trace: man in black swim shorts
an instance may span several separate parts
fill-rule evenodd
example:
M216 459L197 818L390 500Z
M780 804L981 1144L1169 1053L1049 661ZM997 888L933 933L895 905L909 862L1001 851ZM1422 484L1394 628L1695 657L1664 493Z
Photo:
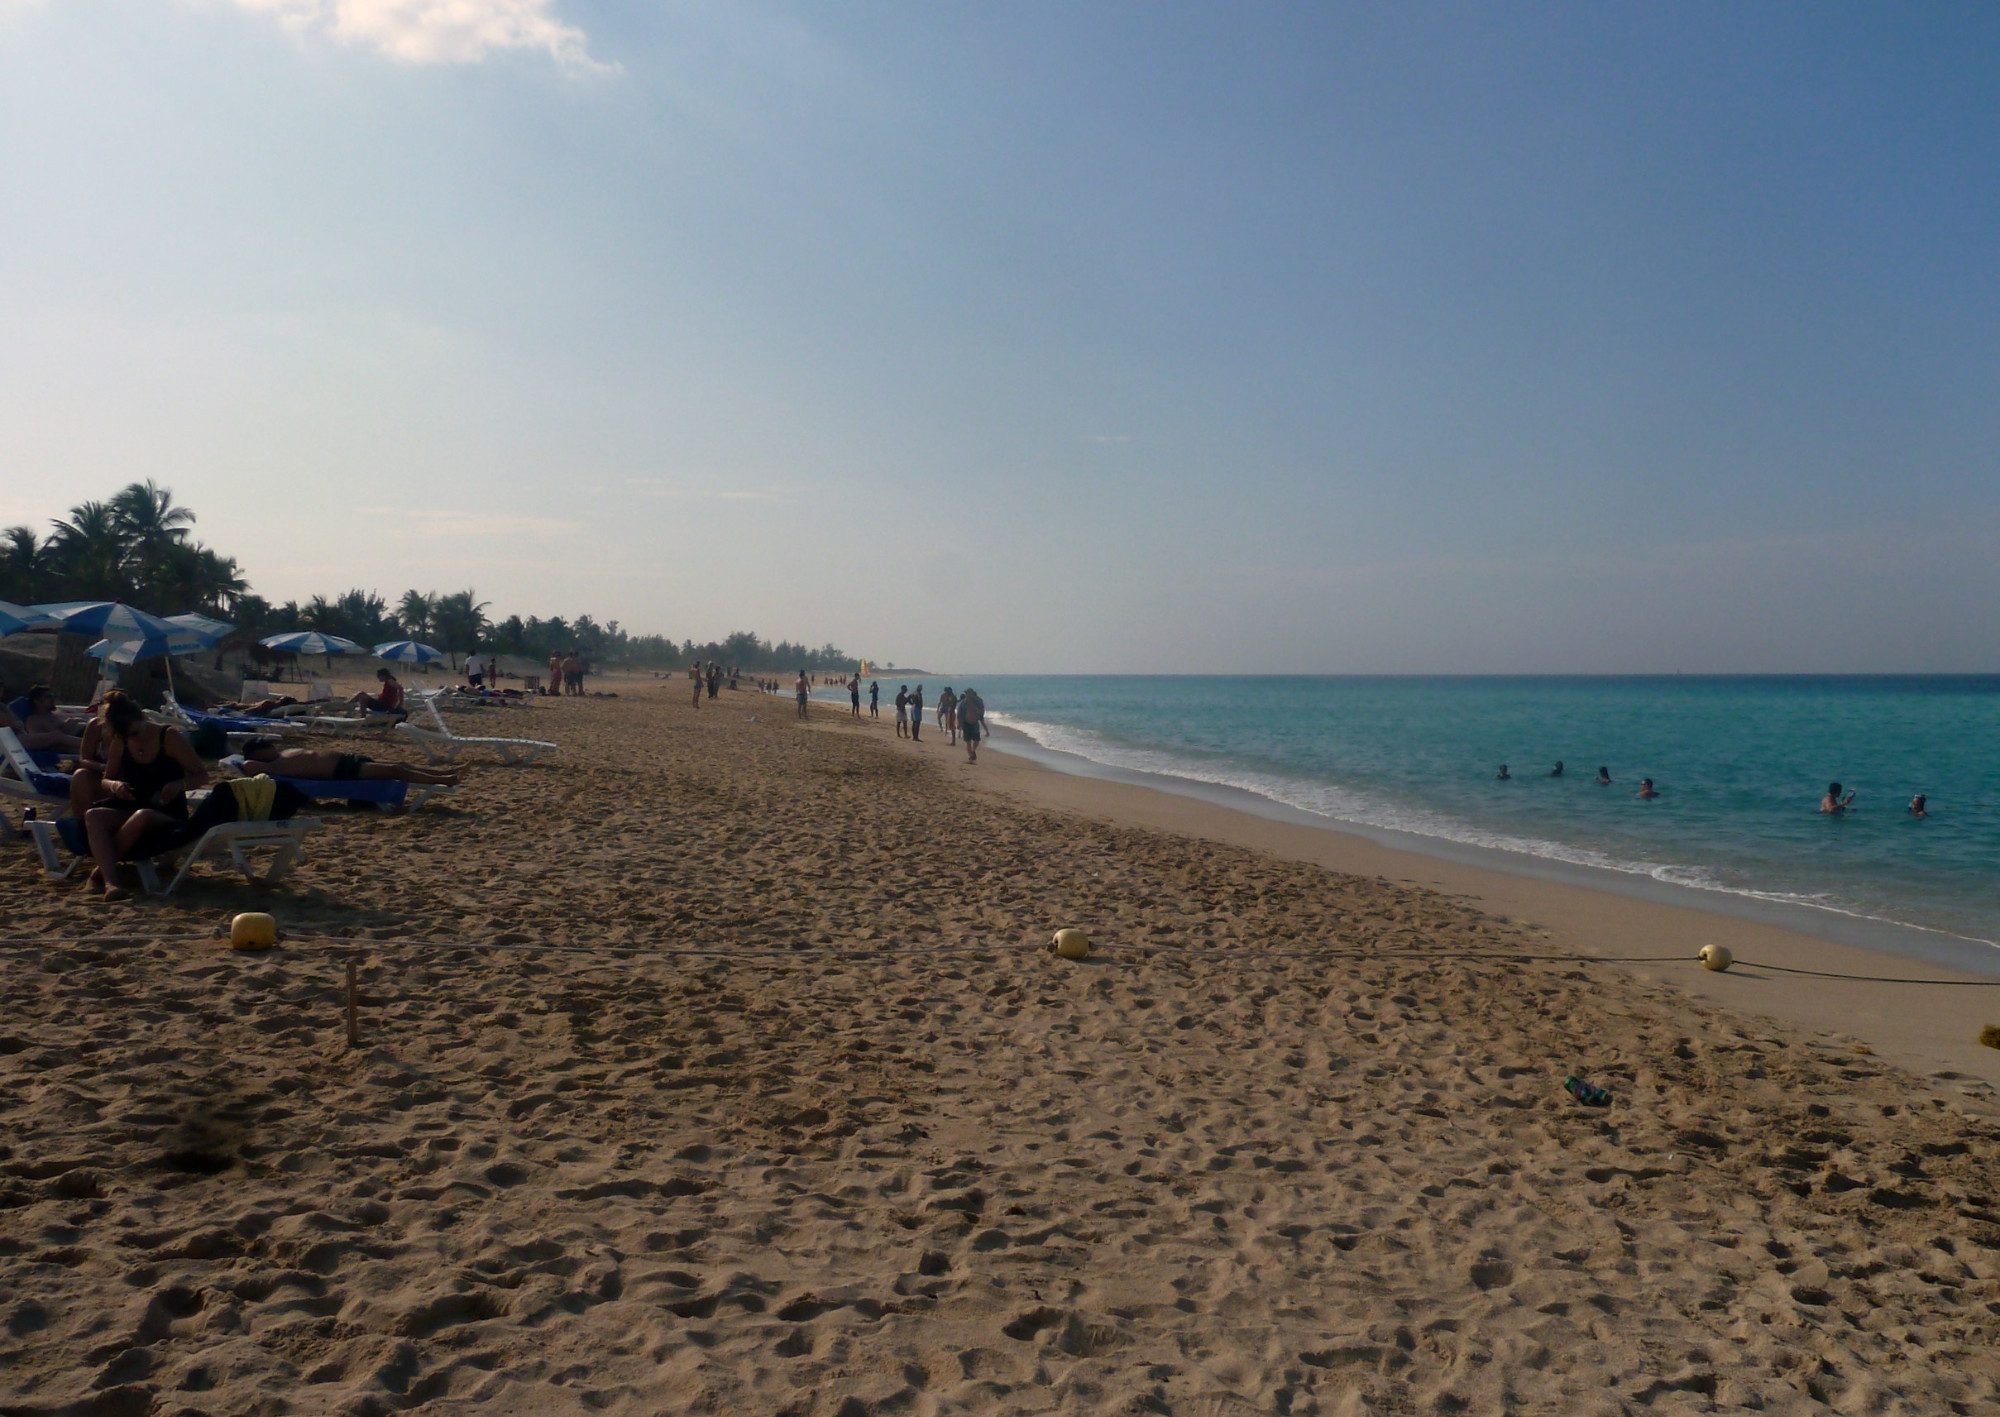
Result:
M336 781L352 781L360 779L363 768L372 761L368 756L351 753L341 753L336 757L332 779Z
M983 700L974 688L969 686L958 699L957 709L958 728L961 739L968 752L968 761L976 763L978 746L985 729Z

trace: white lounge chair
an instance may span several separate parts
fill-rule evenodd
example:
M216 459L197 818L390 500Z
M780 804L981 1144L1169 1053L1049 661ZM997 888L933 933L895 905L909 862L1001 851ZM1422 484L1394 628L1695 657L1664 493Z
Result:
M233 863L249 881L273 884L289 873L302 857L304 837L322 825L315 818L296 818L280 821L254 822L238 821L218 825L193 842L155 856L130 863L148 895L170 896L196 863L212 851L218 854L226 850ZM89 858L87 852L73 852L71 861L63 863L58 848L59 843L74 848L78 843L64 840L57 822L38 820L27 823L45 874L54 879L64 879ZM177 858L180 864L169 882L162 888L159 873L160 867L173 867ZM272 853L260 874L249 854L262 851Z
M410 736L422 747L431 762L454 761L459 752L467 748L482 747L494 749L506 765L524 765L531 762L543 751L557 750L560 746L546 741L495 737L469 737L453 734L439 713L435 697L413 695L409 698L430 721L430 728L411 722L398 723L394 731Z
M69 810L69 775L45 770L35 763L31 755L11 728L0 726L0 793L37 809L54 808L54 815L60 816Z
M239 750L253 738L306 731L305 725L289 722L268 722L235 715L219 715L192 711L169 696L151 716L190 735L200 730L205 722L213 722L222 727L227 741L232 748Z

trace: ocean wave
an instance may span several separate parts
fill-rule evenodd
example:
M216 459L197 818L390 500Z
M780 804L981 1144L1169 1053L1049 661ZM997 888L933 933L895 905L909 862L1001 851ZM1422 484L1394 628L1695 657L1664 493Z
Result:
M1333 822L1390 831L1564 864L1647 878L1665 884L1772 904L1818 910L1858 920L2000 948L2000 941L1927 926L1855 908L1825 894L1761 889L1725 882L1710 869L1686 863L1629 859L1583 846L1498 831L1362 789L1259 771L1220 761L1208 762L1180 753L1118 742L1090 730L989 711L989 719L1051 751L1068 754L1106 766L1245 791L1265 799Z

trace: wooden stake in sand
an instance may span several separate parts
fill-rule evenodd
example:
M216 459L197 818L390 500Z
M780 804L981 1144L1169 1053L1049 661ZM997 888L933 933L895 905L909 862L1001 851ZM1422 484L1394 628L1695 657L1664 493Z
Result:
M358 1047L358 978L356 961L351 957L347 964L346 981L346 1011L347 1045L350 1049Z

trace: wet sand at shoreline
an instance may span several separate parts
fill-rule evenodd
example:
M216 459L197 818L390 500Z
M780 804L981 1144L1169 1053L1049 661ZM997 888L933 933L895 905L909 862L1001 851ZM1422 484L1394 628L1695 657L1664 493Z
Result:
M38 1412L1268 1412L1978 1411L2000 1399L2000 1132L1953 1080L1921 1079L1839 1037L1734 1012L1686 981L1550 959L1564 921L1523 909L1513 925L1452 895L1152 823L1107 818L1169 808L1062 799L1061 775L853 728L823 706L801 727L787 698L738 694L690 711L682 682L625 680L621 695L463 716L459 730L555 739L565 750L525 769L475 765L460 792L405 819L331 811L295 878L273 893L208 876L173 900L110 907L41 880L25 847L0 857L8 945L0 1083L0 1410ZM291 937L268 956L231 955L208 935L233 910L269 906ZM351 957L362 974L362 1047L344 1049L340 980ZM1100 949L1078 964L1039 951L1056 924L1088 928ZM1612 1089L1610 1109L1580 1108L1560 1088L1571 1071Z
M1577 954L1632 959L1666 955L1671 962L1633 964L1632 973L1711 1002L1863 1042L1899 1064L1948 1084L1971 1099L1992 1106L2000 1079L2000 1051L1977 1044L1982 1026L2000 1021L2000 989L1990 979L1935 963L1837 942L1731 911L1725 899L1705 909L1694 891L1676 891L1680 904L1624 893L1615 881L1598 888L1387 846L1334 824L1304 825L1178 793L1053 770L1007 749L1003 733L1000 752L984 755L978 784L1018 800L1125 824L1236 844L1333 869L1433 889L1536 932L1547 946ZM1739 960L1831 974L1965 981L1959 987L1925 987L1796 975L1740 964L1724 975L1700 970L1694 962L1703 943L1724 943Z

